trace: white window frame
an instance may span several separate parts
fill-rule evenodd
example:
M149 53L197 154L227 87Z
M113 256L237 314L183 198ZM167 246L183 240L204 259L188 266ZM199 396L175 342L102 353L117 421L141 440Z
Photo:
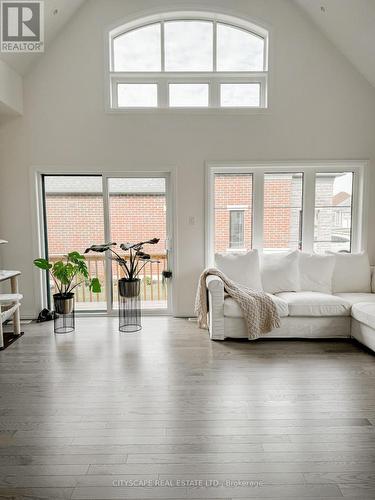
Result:
M352 245L351 252L357 252L365 250L367 245L367 196L368 183L366 182L368 161L359 160L357 161L328 161L306 162L301 161L279 162L207 162L206 167L206 239L205 243L206 251L206 266L212 266L214 262L214 243L215 239L214 226L214 184L215 174L252 174L253 190L253 204L252 211L253 221L252 248L263 251L263 243L264 189L264 174L283 173L303 173L303 203L302 236L302 250L311 254L314 250L315 183L316 174L323 173L333 173L350 172L354 173L353 180L352 203Z
M266 28L243 19L232 16L217 13L193 11L162 13L132 20L107 31L108 49L109 56L106 70L108 85L107 111L115 112L148 111L163 111L174 112L184 110L195 112L210 111L230 112L234 110L240 112L258 112L266 110L268 106L268 87L269 71L268 67L269 55L269 32ZM208 21L213 23L213 70L208 72L166 72L164 61L164 22L175 20ZM156 23L161 23L161 72L118 72L114 71L113 39L129 31ZM232 26L238 29L242 29L262 38L264 42L264 64L263 71L234 72L216 71L216 26L218 22ZM158 106L154 108L119 107L117 97L117 85L121 83L156 83L158 87ZM209 105L205 107L169 107L169 100L168 91L170 83L207 83L209 87ZM220 107L220 83L258 83L260 87L260 106Z
M243 250L245 249L244 246L236 248L230 246L232 233L231 235L231 231L232 227L232 222L231 218L232 216L232 212L238 212L242 214L242 229L243 229L242 233L242 237L243 245L245 242L245 214L246 206L241 205L243 206L228 206L227 209L229 213L229 246L227 250L228 252Z

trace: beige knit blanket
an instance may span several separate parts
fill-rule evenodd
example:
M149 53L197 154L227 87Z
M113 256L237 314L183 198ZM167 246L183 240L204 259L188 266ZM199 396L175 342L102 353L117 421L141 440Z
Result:
M207 317L208 311L208 296L206 286L206 280L207 276L212 275L218 276L224 283L224 291L239 304L246 322L249 339L256 339L263 335L280 326L280 318L274 302L267 294L262 291L256 291L235 283L219 270L215 268L209 268L204 270L199 279L195 307L195 311L197 315L199 328L208 329L208 321Z

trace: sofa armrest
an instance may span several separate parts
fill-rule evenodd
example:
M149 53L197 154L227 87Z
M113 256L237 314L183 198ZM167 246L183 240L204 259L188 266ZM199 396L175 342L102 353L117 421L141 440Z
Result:
M222 289L221 290L224 295L224 283L220 277L213 275L208 275L206 279L206 285L209 291L218 290Z
M224 283L218 276L211 275L206 278L206 286L208 291L209 307L208 319L210 338L213 340L224 340L225 335L224 332Z

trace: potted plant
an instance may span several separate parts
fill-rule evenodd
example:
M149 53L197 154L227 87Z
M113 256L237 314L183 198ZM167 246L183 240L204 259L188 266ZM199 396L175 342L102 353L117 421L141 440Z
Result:
M159 242L159 238L154 238L147 241L143 241L138 243L124 243L120 244L120 248L126 255L121 255L112 248L118 244L114 243L108 243L97 245L93 245L85 250L85 254L91 251L100 253L108 251L112 253L111 259L116 261L120 265L125 277L118 280L118 288L120 296L127 298L137 297L140 293L140 280L139 275L143 268L149 263L158 263L159 261L151 259L151 255L142 251L145 244L155 245Z
M53 295L55 312L58 314L70 314L74 308L74 294L73 290L78 286L84 283L88 286L93 293L101 293L101 285L97 277L89 279L89 273L87 267L85 256L76 251L67 254L64 260L60 260L56 262L52 263L43 258L34 259L34 265L40 269L47 271L52 278L58 291Z

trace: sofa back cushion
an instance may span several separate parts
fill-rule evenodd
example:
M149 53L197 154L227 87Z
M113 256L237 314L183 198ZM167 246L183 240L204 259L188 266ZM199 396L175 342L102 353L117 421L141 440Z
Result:
M299 257L300 283L302 291L320 292L321 293L332 294L332 282L335 265L335 255L322 255L300 252Z
M263 288L267 293L276 293L286 291L300 291L299 258L299 252L296 251L288 253L263 253L260 260L261 264L261 273Z
M260 274L259 257L257 249L245 253L241 252L215 253L215 266L225 274L230 279L236 283L255 290L263 290Z
M367 253L364 252L355 254L345 253L340 253L326 252L335 256L335 266L333 276L333 281L332 285L333 289L333 293L358 292L363 293L367 293L371 292L371 270Z

